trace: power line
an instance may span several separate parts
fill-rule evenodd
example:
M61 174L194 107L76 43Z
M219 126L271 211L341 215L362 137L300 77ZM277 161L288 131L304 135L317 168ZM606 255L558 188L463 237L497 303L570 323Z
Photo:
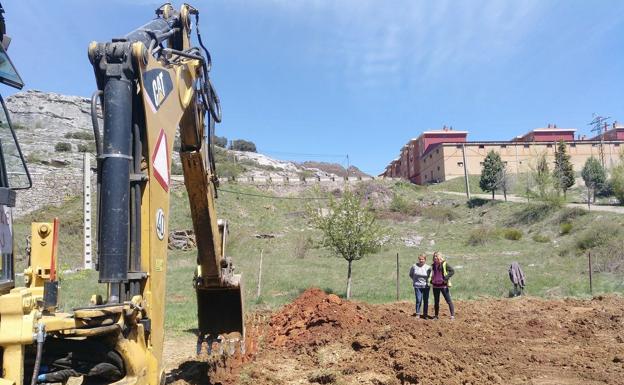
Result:
M283 197L267 195L242 192L219 188L218 189L219 192L225 192L240 195L252 196L257 197L272 199L295 200L328 200L331 198L323 197Z
M601 164L604 169L605 166L605 157L603 144L604 142L604 134L607 125L606 121L611 117L604 117L600 116L595 113L592 113L593 118L592 122L588 123L588 125L592 125L594 127L590 130L597 133L600 139L600 143L599 152ZM604 132L603 131L603 122L604 124Z

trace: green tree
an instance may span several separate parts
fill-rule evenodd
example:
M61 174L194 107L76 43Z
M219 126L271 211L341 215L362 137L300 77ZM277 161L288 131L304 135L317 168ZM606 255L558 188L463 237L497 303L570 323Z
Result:
M375 217L370 206L363 206L359 196L346 189L341 200L330 199L328 209L321 209L313 215L313 225L322 231L323 235L322 242L323 246L331 250L335 255L343 258L348 262L347 283L346 295L348 300L351 296L352 270L352 262L361 259L366 255L376 252L380 247L383 234L383 230L375 221Z
M575 181L575 177L572 164L570 160L570 156L567 152L565 141L559 141L556 154L555 155L555 166L553 173L555 187L558 192L562 191L565 198L568 189L574 185Z
M582 177L584 181L587 188L587 202L589 207L593 195L593 200L595 203L595 190L605 183L606 179L606 173L604 169L598 160L592 156L586 162L582 170Z
M618 200L621 205L624 205L624 157L621 155L620 163L611 170L611 186L613 193Z
M231 144L230 145L230 150L242 151L249 152L257 152L256 147L256 146L253 142L245 140L239 139L237 140L233 140Z
M492 199L494 199L496 190L500 182L500 177L504 169L504 165L501 159L499 154L492 150L488 154L484 160L483 167L479 184L481 189L492 193Z
M535 182L537 186L538 190L538 194L541 199L545 199L551 185L552 180L547 161L546 156L543 152L539 156L537 160L537 164L535 172Z
M509 190L513 187L513 179L506 166L503 163L503 167L498 175L497 188L502 191L504 196L504 200L507 201L507 194Z
M213 134L212 138L214 145L222 148L226 148L227 146L227 137L222 137L214 135Z

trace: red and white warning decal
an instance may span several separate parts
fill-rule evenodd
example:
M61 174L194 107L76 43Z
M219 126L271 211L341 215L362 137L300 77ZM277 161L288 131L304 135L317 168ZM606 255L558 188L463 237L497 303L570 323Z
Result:
M153 175L165 191L168 191L170 180L170 161L168 151L168 147L167 138L163 129L161 129L156 144L154 152L152 156Z

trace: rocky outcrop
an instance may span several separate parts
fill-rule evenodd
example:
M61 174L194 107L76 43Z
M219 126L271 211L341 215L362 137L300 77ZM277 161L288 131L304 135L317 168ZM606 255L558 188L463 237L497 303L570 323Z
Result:
M14 212L14 216L20 216L49 204L57 205L82 192L83 151L90 151L94 149L89 98L42 92L34 89L7 97L6 104L23 154L33 181L33 189L17 192L17 206ZM67 151L56 151L54 147L63 142ZM95 165L95 158L92 154L92 165Z
M33 181L33 189L18 192L17 205L13 215L20 216L50 204L59 205L71 197L82 194L83 153L88 152L91 157L91 167L95 167L95 149L91 119L90 99L84 97L64 95L31 90L13 95L5 100L23 153L26 159ZM242 177L267 178L285 177L294 179L301 178L331 178L346 176L346 170L339 165L333 165L322 163L305 164L276 160L262 154L236 151L227 151L226 158L245 165ZM172 171L182 172L178 154L174 151ZM355 170L351 170L350 177L359 175ZM100 127L104 126L100 119Z

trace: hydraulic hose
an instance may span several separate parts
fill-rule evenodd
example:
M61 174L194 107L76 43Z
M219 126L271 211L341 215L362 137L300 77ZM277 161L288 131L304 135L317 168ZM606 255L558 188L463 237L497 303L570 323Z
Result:
M43 323L39 323L37 328L36 339L37 346L36 347L36 357L33 370L31 381L31 385L36 385L38 380L40 367L41 367L41 363L43 350L43 346L46 338L45 327Z
M92 125L94 134L94 138L96 147L96 155L99 156L102 152L101 141L99 125L97 113L97 99L103 94L103 90L96 90L93 94L91 98L91 113Z

